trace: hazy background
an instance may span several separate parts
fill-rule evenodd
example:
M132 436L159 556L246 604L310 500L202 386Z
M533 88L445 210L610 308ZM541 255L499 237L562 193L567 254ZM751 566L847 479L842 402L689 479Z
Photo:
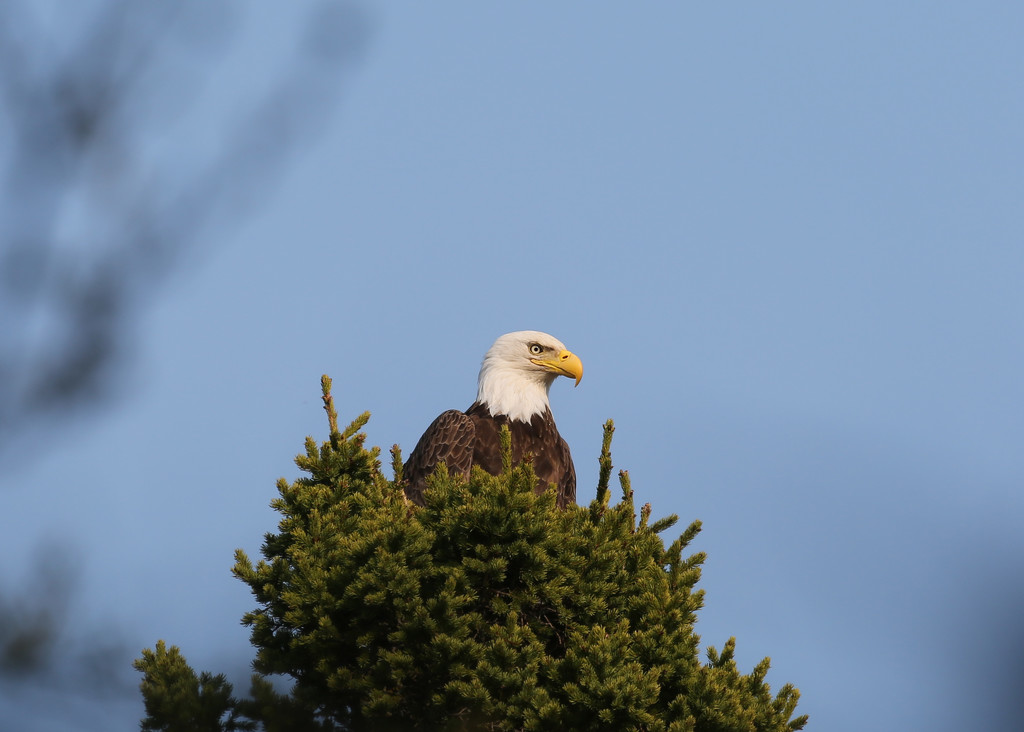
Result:
M369 441L409 449L438 412L472 402L480 358L496 336L518 328L549 331L582 357L587 375L577 390L563 379L551 389L555 416L576 457L581 503L593 498L602 421L615 418L614 464L630 470L638 502L705 524L692 549L708 552L698 633L717 648L734 634L742 670L771 655L770 683L798 685L811 731L1015 729L1024 710L1024 183L1024 7L1002 2L663 4L298 3L255 9L243 2L4 3L0 19L0 718L23 731L135 729L143 710L131 661L160 638L179 646L196 669L227 673L245 691L252 652L239 618L255 601L229 571L236 546L255 556L277 517L267 506L305 436L326 437L318 377L330 373L343 421L370 409Z

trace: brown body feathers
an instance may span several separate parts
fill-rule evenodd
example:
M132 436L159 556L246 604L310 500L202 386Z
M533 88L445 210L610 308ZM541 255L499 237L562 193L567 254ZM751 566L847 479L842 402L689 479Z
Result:
M569 448L558 432L550 410L535 416L527 423L517 420L511 421L503 415L491 416L485 406L475 402L466 413L455 410L445 411L428 427L404 465L403 474L407 482L406 493L413 502L422 505L426 479L441 461L445 462L450 473L461 475L468 479L471 465L478 465L493 475L500 474L502 467L500 428L506 423L510 427L513 464L518 464L528 455L532 455L532 466L538 478L537 491L543 491L553 482L557 488L557 503L561 508L575 501L576 476Z

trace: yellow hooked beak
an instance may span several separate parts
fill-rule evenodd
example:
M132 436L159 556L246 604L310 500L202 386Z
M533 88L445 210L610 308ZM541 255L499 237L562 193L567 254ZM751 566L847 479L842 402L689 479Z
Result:
M578 385L583 375L583 366L581 360L574 354L567 350L563 350L556 355L545 358L538 358L530 359L532 363L563 376L573 377L575 380L575 385Z

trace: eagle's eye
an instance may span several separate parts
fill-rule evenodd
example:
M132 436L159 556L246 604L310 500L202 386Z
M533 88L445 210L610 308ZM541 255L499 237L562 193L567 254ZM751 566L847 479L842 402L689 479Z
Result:
M536 355L540 355L544 350L542 346L536 343L530 345L529 349L532 354Z

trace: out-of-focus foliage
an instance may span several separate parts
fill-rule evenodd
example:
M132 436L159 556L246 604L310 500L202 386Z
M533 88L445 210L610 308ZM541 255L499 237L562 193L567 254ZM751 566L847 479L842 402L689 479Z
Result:
M365 43L367 22L358 8L348 3L323 0L296 3L297 37L282 39L282 56L250 91L221 87L215 72L231 48L248 6L221 0L101 0L67 3L6 0L0 4L0 454L24 453L34 429L78 406L95 405L116 393L122 360L129 353L140 309L163 279L191 256L218 228L238 222L240 214L281 177L287 162L323 128ZM200 145L187 123L194 102L205 93L225 99L233 114L198 125L210 136Z

